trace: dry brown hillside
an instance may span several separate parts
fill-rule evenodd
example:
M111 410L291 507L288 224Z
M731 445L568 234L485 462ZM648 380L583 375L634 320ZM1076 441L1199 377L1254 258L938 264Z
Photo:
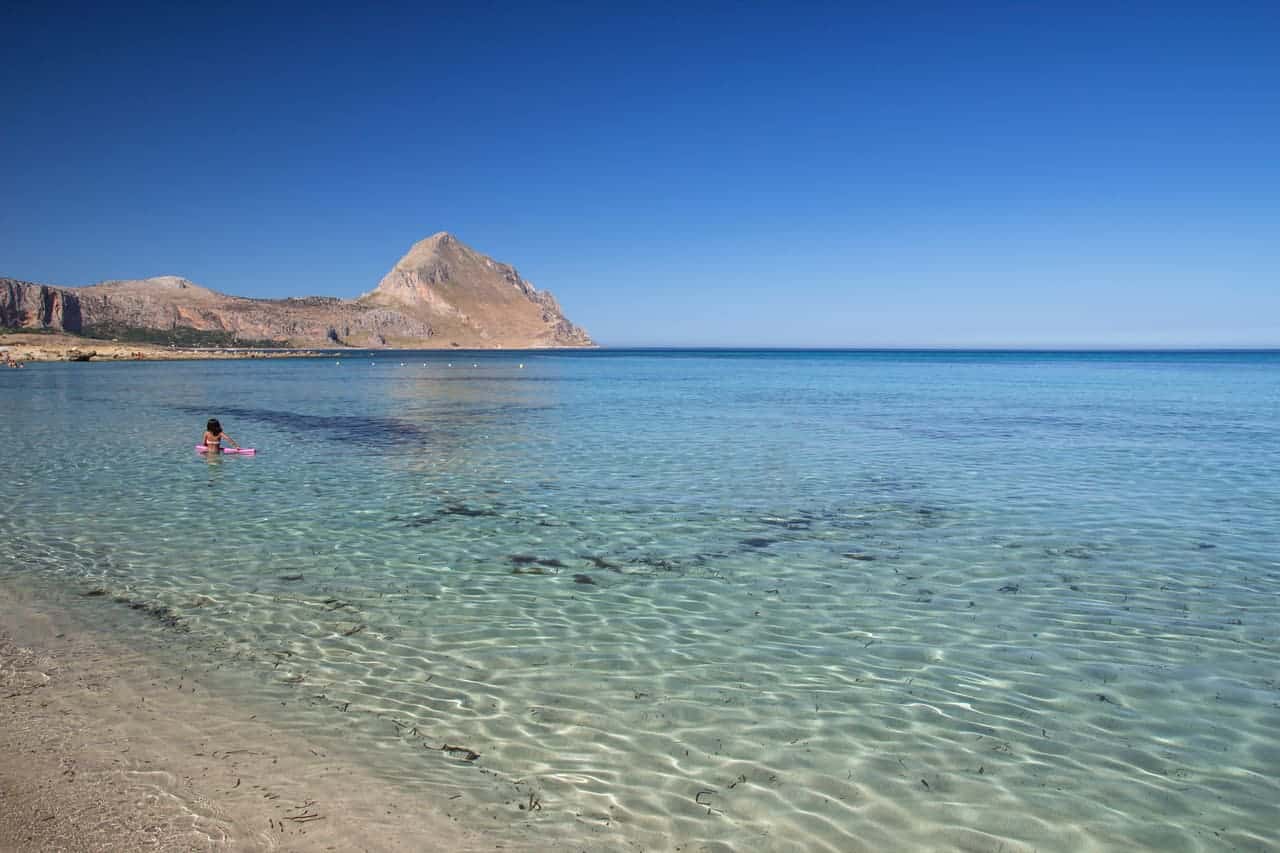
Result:
M594 345L585 331L568 321L551 293L537 290L511 267L482 255L443 231L418 243L389 272L375 290L355 300L319 297L266 300L225 295L176 276L107 282L82 288L61 288L0 278L0 325L12 328L47 329L97 337L229 345L243 343L297 346L424 347L573 347Z

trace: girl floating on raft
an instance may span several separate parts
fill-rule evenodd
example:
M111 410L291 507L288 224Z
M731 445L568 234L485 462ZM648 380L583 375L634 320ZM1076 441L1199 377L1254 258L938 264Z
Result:
M210 453L219 453L221 449L221 443L223 438L239 451L240 446L234 439L224 432L217 418L212 418L208 420L202 443Z

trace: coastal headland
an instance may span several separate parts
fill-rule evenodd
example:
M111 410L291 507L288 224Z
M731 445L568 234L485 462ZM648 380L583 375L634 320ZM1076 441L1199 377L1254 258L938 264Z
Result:
M157 347L174 352L224 353L222 357L245 357L245 350L266 351L317 348L550 348L595 346L588 333L568 320L551 292L536 289L513 268L475 251L447 232L440 232L416 243L372 290L352 300L321 296L280 299L259 299L222 294L179 276L110 281L86 287L63 287L0 277L0 330L75 335L92 340L67 346L49 341L31 349L33 359L43 359L45 350L64 361L69 349L98 350L97 358L155 357ZM0 340L0 345L18 346L17 340Z

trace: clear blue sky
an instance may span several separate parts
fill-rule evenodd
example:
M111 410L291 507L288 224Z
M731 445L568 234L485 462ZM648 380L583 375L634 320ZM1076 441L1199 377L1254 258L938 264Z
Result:
M354 295L369 290L414 241L440 229L517 268L606 345L1280 345L1280 3L690 4L645 4L413 4L391 11L312 3L261 10L254 4L72 4L18 1L0 8L0 275L61 284L176 273L223 292L249 296Z

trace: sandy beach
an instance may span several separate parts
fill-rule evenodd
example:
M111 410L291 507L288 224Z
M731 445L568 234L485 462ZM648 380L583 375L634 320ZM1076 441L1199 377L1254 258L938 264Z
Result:
M4 361L4 352L16 362L125 361L275 358L318 357L330 354L311 349L199 348L163 346L155 344L94 339L59 333L18 333L0 334L0 362Z
M536 850L536 845L510 844L464 826L447 809L447 796L437 805L386 784L306 741L258 721L255 716L180 673L164 673L137 652L90 632L20 588L0 586L0 851L273 850L460 851L481 850Z

